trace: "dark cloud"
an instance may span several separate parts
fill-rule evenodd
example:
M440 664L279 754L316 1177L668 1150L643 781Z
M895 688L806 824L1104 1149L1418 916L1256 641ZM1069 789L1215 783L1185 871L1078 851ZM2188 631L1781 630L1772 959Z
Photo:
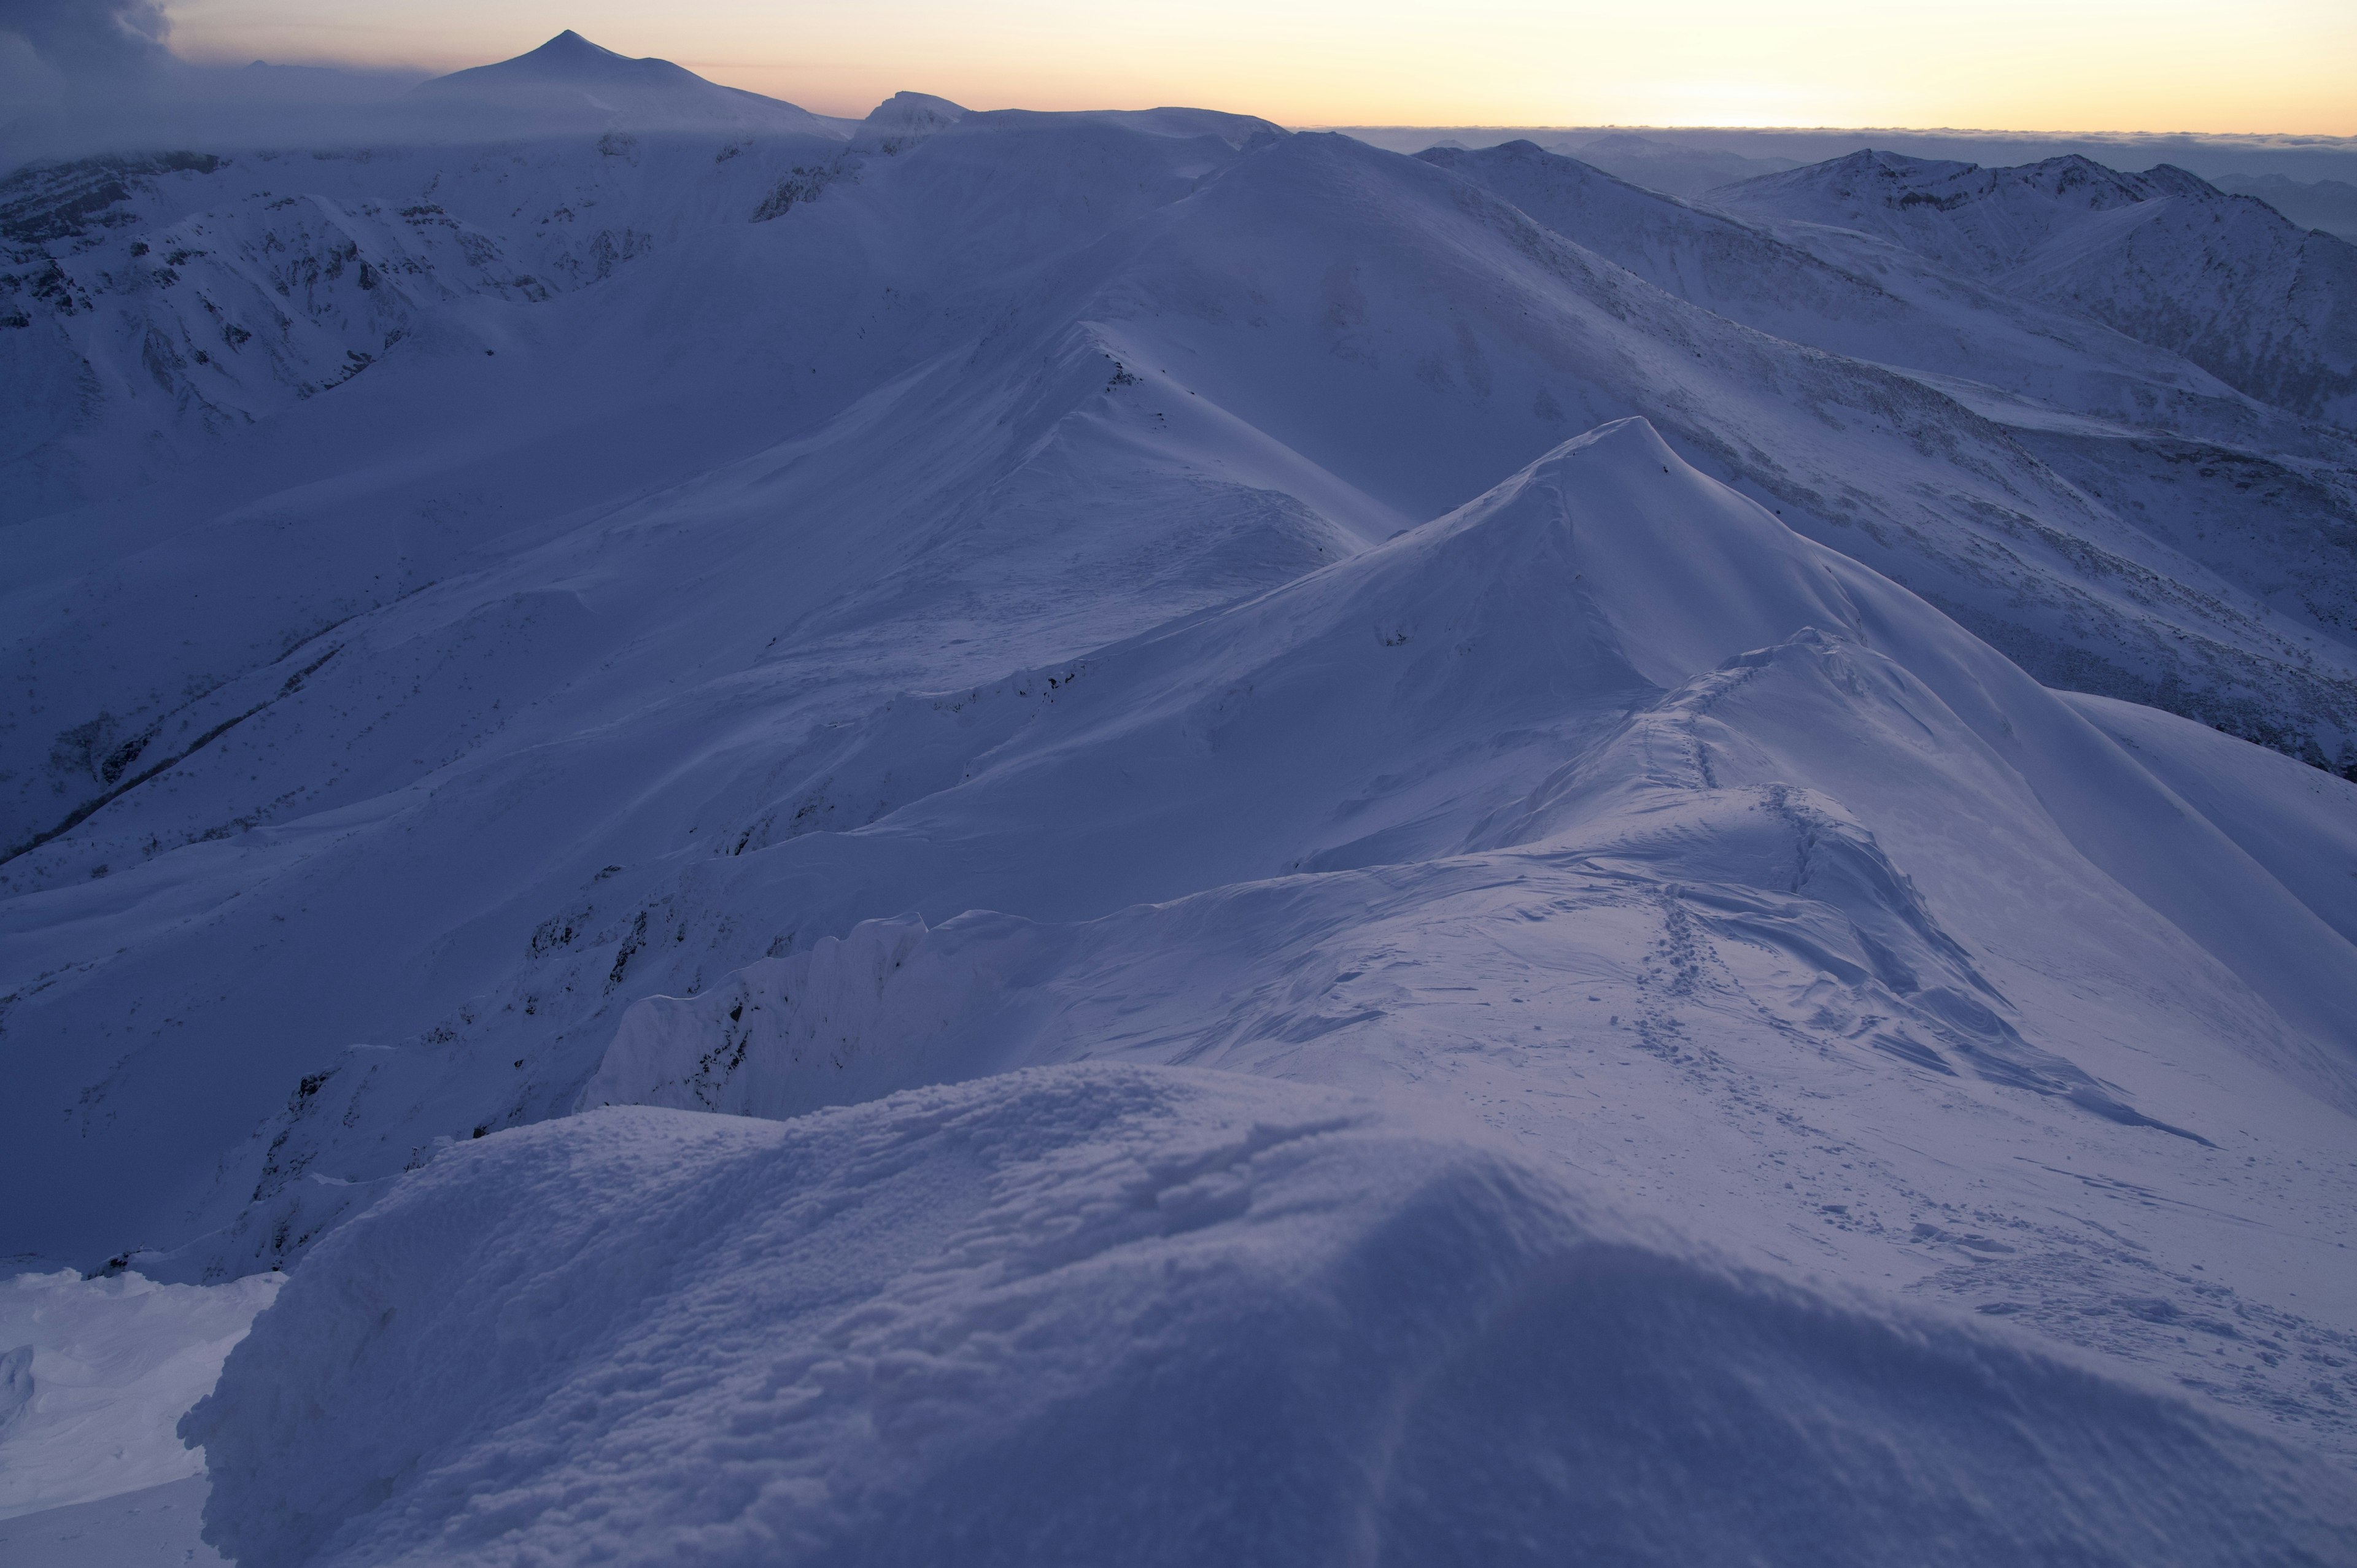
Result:
M0 0L0 34L13 34L23 39L44 62L69 77L128 73L155 66L167 58L164 44L170 22L157 0Z

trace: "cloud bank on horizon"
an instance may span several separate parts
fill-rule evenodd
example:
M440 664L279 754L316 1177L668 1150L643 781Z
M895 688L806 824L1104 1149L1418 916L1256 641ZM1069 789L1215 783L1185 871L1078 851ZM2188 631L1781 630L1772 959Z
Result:
M192 92L188 66L242 67L251 60L338 66L404 80L510 57L569 27L628 54L662 56L723 83L791 100L823 113L856 114L901 88L920 88L970 103L1056 109L1191 102L1260 113L1294 124L1945 125L2058 131L2182 131L2357 134L2357 9L2309 0L2251 0L2223 34L2212 7L2172 0L1987 0L1900 11L1857 0L1801 0L1769 12L1731 0L1681 0L1640 10L1581 3L1539 10L1496 0L1440 15L1392 1L1284 0L1275 5L1212 0L1189 9L1090 7L1073 0L1010 0L987 11L924 0L891 11L759 7L737 0L704 0L657 9L626 0L423 0L394 12L349 0L257 0L231 8L212 0L5 0L0 5L0 116L164 65Z
M170 23L162 6L154 0L0 0L0 32L14 34L31 52L61 74L116 72L150 66L163 51Z

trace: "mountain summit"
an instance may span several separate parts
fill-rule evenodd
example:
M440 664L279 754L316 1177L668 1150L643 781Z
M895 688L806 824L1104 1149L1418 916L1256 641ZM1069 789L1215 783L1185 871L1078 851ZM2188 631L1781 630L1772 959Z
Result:
M505 80L512 81L701 82L705 80L669 61L650 58L630 58L605 48L568 28L534 49L505 60L452 73L423 85L429 87L449 87L471 81Z
M735 126L748 130L799 131L838 137L845 134L841 124L782 101L714 83L669 60L619 55L568 28L524 55L429 80L413 91L415 97L558 116L602 118L609 125L652 129Z

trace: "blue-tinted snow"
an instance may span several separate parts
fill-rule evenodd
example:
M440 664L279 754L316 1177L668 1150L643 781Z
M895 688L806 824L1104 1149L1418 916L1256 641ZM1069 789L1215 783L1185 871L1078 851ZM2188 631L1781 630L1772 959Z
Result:
M792 131L658 114L524 139L384 140L27 172L5 190L5 683L0 683L1 1251L163 1279L216 1346L256 1305L241 1278L288 1263L296 1280L200 1421L225 1471L216 1528L268 1557L337 1532L340 1557L587 1551L578 1478L632 1453L797 1478L818 1433L898 1420L884 1382L826 1384L811 1428L762 1428L704 1308L626 1269L545 1326L568 1370L520 1355L491 1421L431 1379L383 1394L384 1368L472 1365L481 1319L383 1306L570 1288L550 1225L669 1269L662 1166L692 1186L715 1144L794 1154L811 1192L867 1192L837 1127L888 1127L949 1188L908 1107L962 1107L1037 1152L1067 1146L1072 1095L1214 1144L1236 1101L1387 1107L1295 1271L1227 1273L1183 1300L1173 1364L1303 1365L1302 1430L1335 1434L1368 1385L1312 1378L1346 1239L1413 1231L1421 1204L1532 1238L1641 1234L1663 1357L1757 1362L1870 1445L1947 1444L1991 1418L1975 1396L1903 1411L1843 1391L1863 1358L1927 1387L1974 1359L2058 1462L1932 1521L1940 1478L1861 1524L1872 1468L1723 1405L1678 1406L1797 1455L1714 1515L1678 1470L1591 1488L1578 1509L1693 1515L1689 1560L1722 1528L1890 1560L1903 1540L2022 1556L2009 1530L2090 1542L2135 1498L2198 1561L2283 1552L2330 1487L2233 1423L2313 1451L2357 1447L2357 1269L2351 1264L2357 787L2302 759L2357 761L2357 445L2070 302L1884 235L1680 205L1527 147L1421 161L1212 113L985 113L906 93L861 124ZM1085 1450L1109 1498L1155 1492L1100 1415L1164 1396L1114 1337L1012 1341L956 1419L970 1477ZM938 1549L955 1512L1031 1541L919 1454L851 1449L824 1485L943 1498L935 1516L806 1493L809 1555ZM1491 1490L1351 1516L1394 1551L1428 1557L1417 1530L1558 1529L1552 1483L1476 1436ZM569 1427L573 1382L621 1378L645 1332L736 1435ZM694 1481L616 1496L646 1549L759 1537L766 1493ZM2144 228L2231 274L2274 242L2181 191ZM883 1310L924 1227L876 1224L828 1254ZM1333 1436L1283 1528L1325 1537L1366 1466ZM1435 1421L1534 1420L1529 1453L1592 1454L1595 1433L1494 1390ZM1180 1543L1222 1542L1198 1469L1148 1498ZM1224 1188L1206 1244L1252 1235L1294 1188ZM802 1223L754 1187L709 1216L721 1241ZM358 1382L301 1369L376 1323L392 1337ZM1434 1322L1490 1355L1479 1296L1434 1294ZM1103 1191L1074 1174L1039 1222L1088 1224ZM147 1381L148 1439L194 1388ZM1781 1302L1841 1329L1797 1348ZM1072 1403L1026 1404L1010 1391L1069 1375ZM677 81L567 47L575 68ZM1538 1266L1513 1240L1469 1274ZM1479 1170L1503 1208L1445 1196ZM457 1508L468 1475L510 1513Z
M250 1567L658 1561L684 1564L1606 1563L1641 1564L2322 1563L2347 1561L2357 1501L2350 1477L2180 1402L1968 1325L1802 1289L1701 1253L1459 1133L1350 1096L1229 1074L1094 1066L1027 1071L781 1123L643 1109L603 1111L501 1134L447 1155L317 1249L183 1427L212 1457L211 1539Z

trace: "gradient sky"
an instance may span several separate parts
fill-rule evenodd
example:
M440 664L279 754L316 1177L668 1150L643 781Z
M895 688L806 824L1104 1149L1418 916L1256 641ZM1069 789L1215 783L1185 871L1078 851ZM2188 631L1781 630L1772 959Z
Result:
M2055 131L2205 131L2357 134L2357 0L1787 0L1772 5L1737 0L1464 0L1449 6L1390 0L1212 0L1148 5L1136 0L899 0L888 5L699 0L184 0L168 4L175 52L202 61L349 62L451 69L520 53L568 26L618 51L669 58L718 81L785 98L823 113L860 113L900 88L936 92L975 107L1071 108L1189 103L1258 113L1291 124L1680 124L1935 126Z

